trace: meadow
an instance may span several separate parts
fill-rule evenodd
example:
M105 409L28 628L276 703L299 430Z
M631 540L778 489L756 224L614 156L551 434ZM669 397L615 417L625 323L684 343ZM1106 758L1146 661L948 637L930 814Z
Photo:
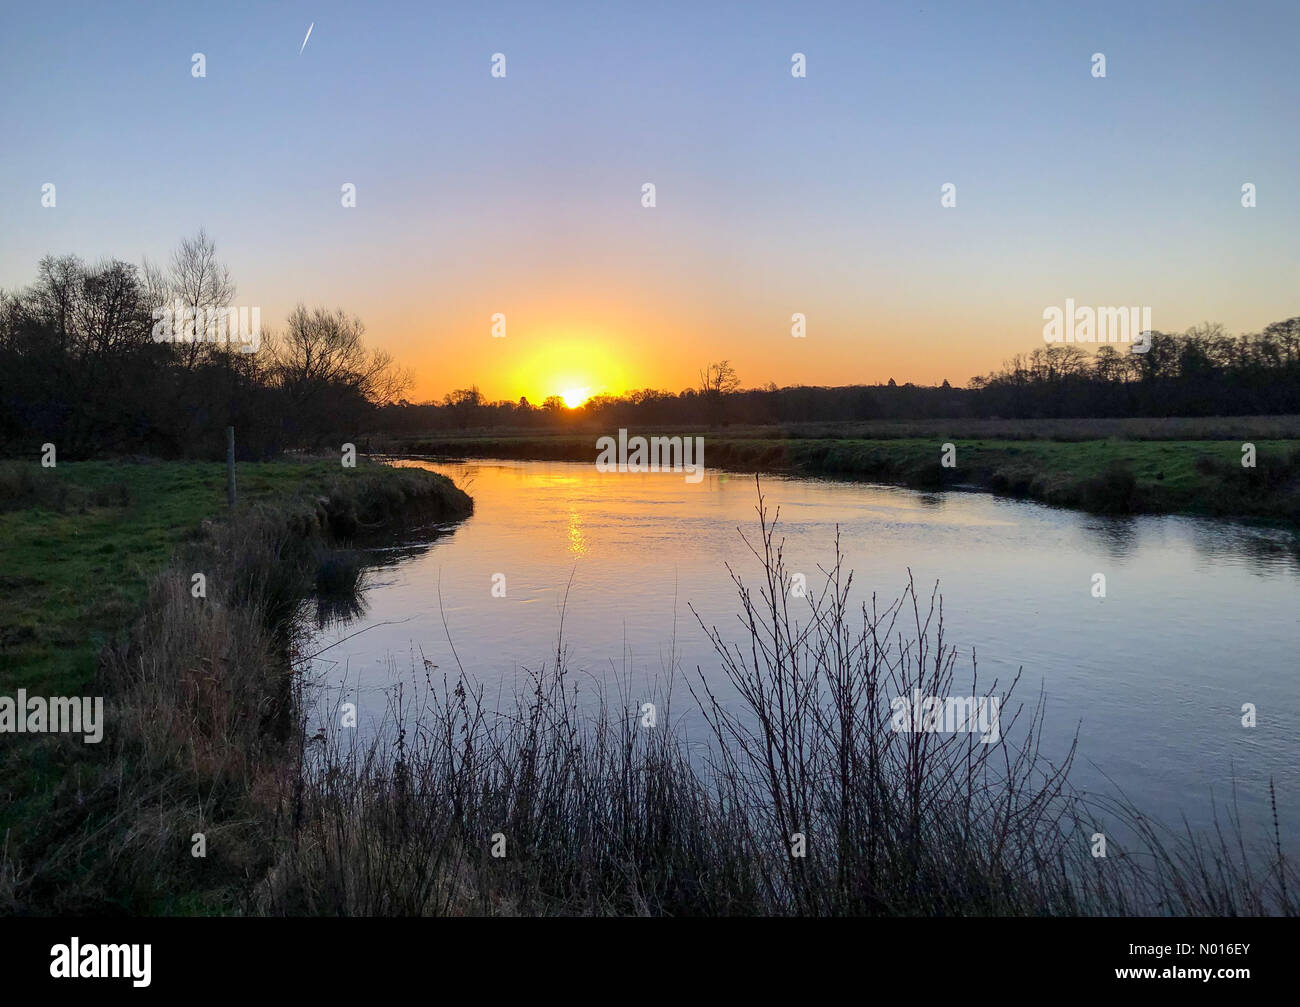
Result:
M226 906L231 875L219 868L167 876L156 859L135 860L137 843L169 845L163 828L142 827L140 821L193 813L223 823L223 810L241 822L257 819L253 766L270 771L293 715L287 684L306 600L340 580L356 582L356 560L344 544L375 530L391 531L411 520L450 520L471 513L472 501L443 478L365 463L350 471L323 459L238 465L238 506L227 513L224 464L135 460L59 463L54 469L13 461L0 464L0 561L5 587L0 617L5 632L0 672L7 693L24 687L30 695L105 695L109 721L107 742L95 746L57 735L6 737L0 767L0 906L23 912L154 912L166 905ZM192 592L195 570L207 577L204 597ZM206 899L192 892L209 884L219 893ZM238 862L235 850L207 864ZM180 831L169 838L180 849Z
M926 490L975 489L1108 514L1171 513L1254 519L1300 526L1300 417L1169 418L1165 419L940 420L700 429L629 430L629 434L703 436L706 467L745 472L780 473L881 482ZM595 438L610 431L579 432L473 433L389 439L380 446L387 453L445 457L491 457L585 461L596 459ZM952 467L941 463L945 443L954 446ZM1243 465L1245 444L1254 445L1254 466Z
M98 651L125 631L145 600L150 579L165 565L175 548L199 535L203 522L220 516L225 508L226 465L214 462L139 460L63 462L48 470L33 462L0 462L0 610L0 670L7 685L71 695L93 684ZM237 471L240 502L248 505L323 491L338 474L338 463L318 462L241 463Z

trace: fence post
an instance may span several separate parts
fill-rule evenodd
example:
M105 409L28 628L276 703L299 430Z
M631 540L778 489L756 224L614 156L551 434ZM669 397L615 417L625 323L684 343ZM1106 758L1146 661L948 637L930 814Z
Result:
M233 426L227 426L227 488L228 506L233 511L236 504L235 450L235 430Z

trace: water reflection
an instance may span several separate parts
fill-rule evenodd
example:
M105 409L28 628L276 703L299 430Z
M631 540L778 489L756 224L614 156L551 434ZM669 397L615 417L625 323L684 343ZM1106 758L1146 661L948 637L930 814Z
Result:
M947 639L963 653L979 652L981 680L1010 679L1023 667L1022 695L1046 694L1045 750L1064 750L1080 725L1076 784L1097 791L1120 784L1140 807L1168 821L1209 822L1209 793L1228 794L1235 771L1241 817L1270 819L1267 779L1275 779L1284 834L1300 835L1300 697L1293 658L1300 640L1300 550L1295 535L1274 529L1188 518L1105 518L979 493L935 494L839 481L763 478L770 505L780 507L787 566L818 587L819 569L832 561L837 529L854 581L854 604L875 594L887 604L911 572L918 586L941 585ZM736 531L755 532L754 479L712 471L697 485L671 473L597 473L591 464L483 461L419 463L473 486L475 514L442 538L367 554L375 563L368 610L346 629L327 628L324 641L358 633L329 653L358 683L358 695L376 706L412 654L445 668L463 668L492 694L507 696L523 681L522 671L553 660L563 606L565 640L575 671L598 676L619 667L633 696L648 694L673 669L714 674L717 659L686 605L739 639L736 598L727 563L756 585L751 559ZM1242 729L1239 710L1246 700L1271 713L1250 731ZM1093 597L1090 580L1097 571L1107 575L1107 598ZM492 575L508 574L508 597L491 596Z
M1191 521L1192 544L1202 556L1211 560L1232 556L1244 558L1252 572L1262 575L1283 572L1300 573L1300 536L1284 529L1227 524L1217 524L1207 521Z
M569 515L569 550L574 557L581 557L586 555L588 549L586 540L582 530L582 517L576 508L571 508Z
M1139 524L1137 518L1128 516L1110 517L1080 517L1080 528L1112 559L1121 559L1133 552L1139 536Z

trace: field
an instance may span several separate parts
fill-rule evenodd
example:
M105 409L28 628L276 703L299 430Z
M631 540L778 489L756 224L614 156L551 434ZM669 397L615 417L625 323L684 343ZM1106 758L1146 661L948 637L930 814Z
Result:
M1170 513L1253 519L1300 527L1300 417L1243 417L1233 418L1133 420L939 420L902 423L819 424L703 430L629 430L629 436L703 436L705 467L748 472L787 473L898 484L926 490L973 489L1037 500L1049 504L1111 514ZM595 438L611 430L580 433L470 433L396 439L384 445L387 452L446 457L486 457L595 461ZM1254 466L1243 465L1245 444L1254 445ZM944 444L952 444L951 466L943 465Z
M63 734L4 735L0 761L0 913L211 912L231 908L232 893L266 842L262 816L275 817L268 783L292 761L292 658L306 598L330 586L357 584L357 560L348 545L369 529L398 528L406 517L419 521L464 517L473 510L470 499L438 475L366 463L344 471L337 461L288 461L238 465L239 504L232 515L226 505L225 464L145 461L65 462L46 470L34 462L0 463L0 622L4 627L0 672L4 695L104 697L107 725L102 744ZM218 855L194 862L179 841L197 831L227 838ZM191 575L205 570L206 593L198 598L191 592Z
M150 578L162 568L176 546L195 536L204 520L222 514L226 508L224 462L63 462L48 470L33 463L7 462L0 469L0 677L8 689L24 688L56 695L71 695L87 688L93 682L98 650L128 627L143 604ZM301 493L319 492L340 472L337 462L239 464L238 493L241 503L252 504Z

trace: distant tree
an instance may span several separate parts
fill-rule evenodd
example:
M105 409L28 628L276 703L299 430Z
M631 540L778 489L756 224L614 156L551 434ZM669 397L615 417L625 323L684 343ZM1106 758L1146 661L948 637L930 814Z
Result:
M464 409L479 407L484 404L484 397L476 385L466 389L458 389L445 395L442 404L446 407Z
M195 236L183 239L173 253L169 269L165 273L146 259L143 268L145 290L155 302L151 307L161 307L177 301L196 318L202 318L207 310L232 306L236 292L236 286L226 265L217 261L215 243L201 227ZM197 321L197 337L193 342L175 344L183 366L192 370L214 347L202 341L203 321ZM182 324L178 317L173 323L178 327Z
M396 366L388 352L366 347L362 338L366 329L360 319L341 310L330 311L322 308L310 310L300 303L290 314L284 334L275 341L272 383L287 397L294 431L312 439L354 428L368 410L395 400L411 383L410 375Z
M39 262L37 284L33 289L31 299L36 314L43 315L51 325L60 350L68 350L69 329L74 302L85 276L85 264L76 256L69 255L58 257L46 254Z
M1268 341L1275 349L1273 356L1278 365L1293 366L1300 364L1300 316L1267 325L1260 339Z
M700 393L706 396L716 397L737 391L740 386L740 381L736 372L726 359L710 365L700 371Z
M1099 346L1093 358L1092 365L1092 372L1095 378L1104 382L1121 381L1126 375L1125 363L1122 356L1117 348L1108 344Z

